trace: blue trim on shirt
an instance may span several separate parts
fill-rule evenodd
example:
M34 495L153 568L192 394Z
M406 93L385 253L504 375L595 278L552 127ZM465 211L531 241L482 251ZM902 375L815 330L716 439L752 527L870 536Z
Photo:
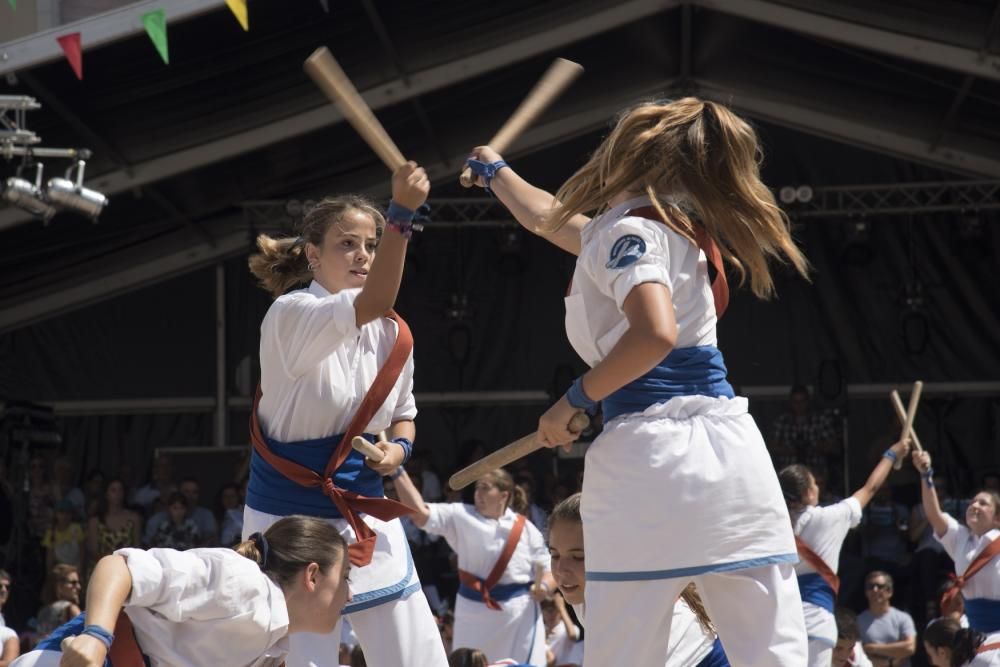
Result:
M765 566L775 564L798 563L798 553L789 553L731 562L653 571L632 571L618 572L586 571L586 581L607 581L611 582L626 581L643 581L695 576L703 574L724 572Z
M801 600L816 605L834 614L835 600L835 596L832 587L817 573L808 573L797 576Z
M698 395L733 398L736 394L726 379L727 371L721 352L714 346L696 346L674 349L652 370L614 392L602 401L602 406L605 422L623 414L640 413L652 405L665 402L675 397Z
M413 575L414 565L412 554L407 543L406 549L407 567L403 578L398 582L389 586L355 595L352 594L352 601L346 605L342 613L348 614L374 607L394 600L407 597L415 591L421 588L419 580L408 586L409 582Z
M323 518L342 518L340 511L322 491L321 487L304 487L289 479L265 461L256 451L252 451L250 474L245 504L255 510L277 516L300 514ZM321 474L343 435L338 434L322 438L292 442L282 442L265 437L268 447L277 455L295 462ZM380 498L384 496L382 475L366 465L364 455L352 449L347 459L333 474L334 483L339 487L367 497ZM367 433L362 436L371 442L376 442L376 436Z
M830 648L835 648L837 642L827 637L822 637L810 635L807 635L807 642L816 642Z

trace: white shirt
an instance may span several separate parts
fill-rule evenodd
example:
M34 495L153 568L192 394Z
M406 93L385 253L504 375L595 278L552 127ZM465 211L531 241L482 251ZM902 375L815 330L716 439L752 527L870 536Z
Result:
M560 620L546 638L546 644L553 653L556 667L560 667L564 665L575 665L579 667L583 666L584 642L578 641L579 631L577 630L574 637L569 636L564 623Z
M152 667L199 667L203 665L228 665L234 667L278 665L287 651L288 613L283 592L259 568L257 564L230 549L218 548L194 549L182 552L169 549L146 550L127 548L114 552L126 559L132 579L131 591L125 605L125 610L134 627L137 641L142 651L150 657Z
M460 503L432 503L428 505L430 512L428 521L424 527L425 531L442 536L458 555L458 567L482 579L486 578L498 560L517 515L509 508L500 519L489 519L480 514L473 506ZM540 566L545 572L551 570L551 561L543 536L531 522L526 521L516 548L503 574L499 580L498 584L527 583L534 580L536 566Z
M862 509L859 501L852 496L832 505L824 507L814 506L807 507L803 512L793 519L793 533L801 539L836 573L839 567L839 557L843 542L849 530L859 524L862 516ZM803 558L795 566L796 575L801 575L815 572L814 568Z
M678 329L677 348L716 345L716 314L705 255L696 245L661 222L635 217L620 217L630 210L651 205L648 197L643 196L622 203L588 222L581 232L582 249L576 264L571 291L566 300L566 324L569 340L582 359L593 367L606 356L629 327L622 308L624 301L633 288L641 284L653 282L665 285L670 290Z
M389 354L397 334L397 324L386 318L379 318L357 328L354 302L361 289L350 289L331 294L314 280L307 289L294 291L276 299L262 321L260 347L262 396L258 412L264 434L281 442L308 440L343 433ZM365 430L376 434L395 421L414 419L417 409L412 395L413 375L412 353L396 384Z
M1000 530L992 529L980 537L976 537L966 526L961 525L952 516L944 515L948 527L944 535L940 537L935 536L955 563L955 573L960 574L965 572L969 565L982 550L994 539L1000 536ZM964 597L969 599L982 598L1000 600L1000 557L995 557L976 574L969 579L962 590Z

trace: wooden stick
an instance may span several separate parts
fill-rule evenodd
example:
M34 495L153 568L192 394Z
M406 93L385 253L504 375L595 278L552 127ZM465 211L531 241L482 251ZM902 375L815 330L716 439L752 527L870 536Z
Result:
M401 153L327 48L321 46L304 62L304 69L316 84L341 111L345 118L349 122L393 173L407 162Z
M906 414L906 418L900 438L900 440L904 442L911 437L912 429L915 416L922 391L923 382L918 380L913 385ZM902 465L902 461L898 459L893 468L898 470Z
M901 397L898 391L894 389L891 393L890 396L901 426L905 424L907 416L907 412L905 407L902 402ZM914 448L919 451L923 450L922 445L915 431L916 430L911 430L911 438Z
M577 63L561 58L557 58L515 111L488 144L492 148L501 154L522 134L583 71L583 67ZM472 187L476 181L467 165L460 174L460 183L467 188Z
M368 459L375 463L379 463L385 458L385 452L372 443L360 436L355 436L352 440L351 444L353 449L363 454ZM381 431L377 436L379 442L383 442L387 440L387 436L385 431Z
M486 456L454 474L449 480L449 485L452 490L459 490L476 481L490 472L503 467L541 448L542 444L537 439L537 431L515 441ZM574 415L568 426L571 432L577 434L586 429L589 424L589 419L585 413L580 412Z

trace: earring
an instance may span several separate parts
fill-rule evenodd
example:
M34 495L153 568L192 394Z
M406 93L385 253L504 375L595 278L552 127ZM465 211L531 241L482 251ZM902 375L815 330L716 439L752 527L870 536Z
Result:
M310 262L308 265L308 270L311 272L315 272L318 268L318 263Z

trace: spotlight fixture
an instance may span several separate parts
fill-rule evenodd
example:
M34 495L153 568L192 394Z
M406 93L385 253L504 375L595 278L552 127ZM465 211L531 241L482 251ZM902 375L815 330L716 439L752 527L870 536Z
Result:
M796 189L791 186L782 186L779 191L779 198L782 203L787 204L793 204L796 200Z
M47 186L47 195L49 200L61 207L79 212L96 222L97 218L108 203L108 198L101 193L83 186L83 181L86 162L81 159L68 169L64 178L54 178L49 180ZM77 172L75 181L71 179L75 168Z
M7 179L3 193L3 199L15 206L41 219L46 223L56 214L55 208L45 201L41 188L43 164L36 164L36 182L32 183L18 175Z
M780 188L778 192L778 198L782 203L787 205L797 203L808 203L813 199L814 193L813 188L808 185L792 186L788 185Z

